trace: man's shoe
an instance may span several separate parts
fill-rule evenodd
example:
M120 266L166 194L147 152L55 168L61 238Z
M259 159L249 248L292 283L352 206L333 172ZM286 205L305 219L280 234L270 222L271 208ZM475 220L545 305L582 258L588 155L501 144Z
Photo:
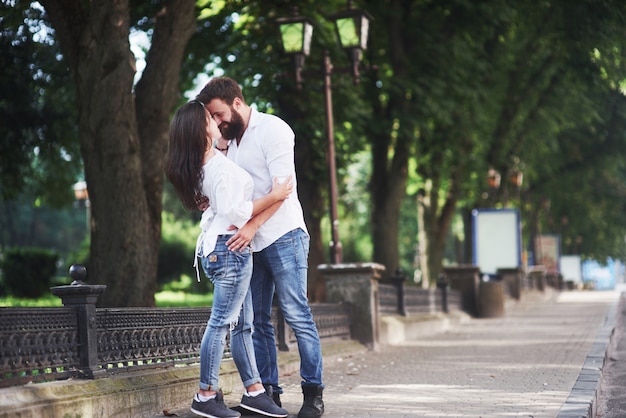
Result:
M303 404L298 414L298 418L318 418L322 416L324 412L324 403L322 398L323 390L323 386L319 385L303 385L302 390L304 398Z
M265 416L279 418L284 418L288 416L288 411L276 405L273 400L266 391L254 397L245 394L242 396L242 400L240 406L242 408Z
M217 392L216 397L204 402L201 402L196 395L192 402L191 411L198 415L209 418L237 418L241 416L241 414L228 408L224 402L223 394L221 390Z
M278 407L282 407L282 404L280 398L280 393L276 392L274 392L273 387L273 386L269 384L265 385L266 384L263 385L265 389L267 394L271 397Z

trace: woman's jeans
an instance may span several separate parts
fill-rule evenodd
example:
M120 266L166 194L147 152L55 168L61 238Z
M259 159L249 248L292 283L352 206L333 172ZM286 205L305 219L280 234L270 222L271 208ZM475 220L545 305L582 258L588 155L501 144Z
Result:
M289 232L261 251L253 253L254 265L251 285L254 310L254 328L253 339L258 368L263 384L273 386L274 392L282 393L282 389L278 386L278 377L276 341L271 320L272 302L275 290L279 305L282 310L286 323L292 328L296 337L301 361L300 370L303 385L322 385L322 358L320 341L315 323L307 300L307 278L309 243L309 237L301 228Z
M220 235L217 240L215 250L207 256L203 254L201 261L204 271L214 286L213 303L209 320L201 343L200 354L200 389L207 390L217 390L220 365L225 347L227 334L230 330L230 345L232 356L241 377L244 387L261 382L256 364L252 339L253 310L250 289L250 283L252 271L252 255L249 247L239 252L229 251L225 243L232 235Z

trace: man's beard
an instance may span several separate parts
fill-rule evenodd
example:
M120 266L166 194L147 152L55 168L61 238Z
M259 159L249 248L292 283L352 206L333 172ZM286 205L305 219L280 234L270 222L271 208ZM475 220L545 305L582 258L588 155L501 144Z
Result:
M222 122L219 127L220 131L222 134L223 138L228 140L235 139L239 139L243 135L244 129L244 123L243 119L239 113L231 107L231 122Z

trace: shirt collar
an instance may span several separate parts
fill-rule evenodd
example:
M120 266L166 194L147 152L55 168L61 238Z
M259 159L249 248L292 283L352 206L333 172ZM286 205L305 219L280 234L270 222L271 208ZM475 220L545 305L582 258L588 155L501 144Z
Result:
M260 118L260 112L258 112L255 108L251 108L250 118L248 124L248 128L256 127L255 126L259 124Z

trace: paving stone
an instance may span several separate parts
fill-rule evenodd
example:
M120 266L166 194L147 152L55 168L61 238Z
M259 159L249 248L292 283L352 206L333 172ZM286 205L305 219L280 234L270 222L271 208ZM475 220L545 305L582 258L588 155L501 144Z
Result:
M619 363L625 370L626 350L620 353L619 361L604 361L611 336L620 293L608 291L564 291L527 294L518 302L507 302L505 315L499 318L471 319L437 334L431 334L392 346L384 346L378 351L363 351L325 357L324 369L326 418L344 417L377 418L423 417L488 418L504 417L561 418L587 418L607 400L597 390L603 377L602 368ZM283 405L295 418L302 402L299 374L296 367L295 372L281 377ZM232 393L225 398L228 405L235 406L241 397L241 393ZM179 417L190 418L195 416L186 410L176 411ZM625 418L626 414L610 416L604 412L603 418ZM622 397L626 397L622 385Z

